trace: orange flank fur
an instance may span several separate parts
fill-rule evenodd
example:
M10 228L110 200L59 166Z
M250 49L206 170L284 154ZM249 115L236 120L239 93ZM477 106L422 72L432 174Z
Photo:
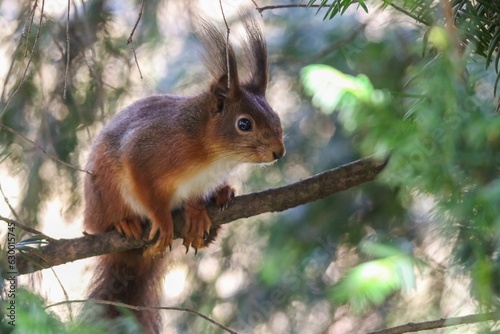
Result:
M84 214L84 227L87 232L94 233L105 232L113 229L115 225L124 219L130 220L134 219L139 220L140 218L138 214L128 206L122 198L120 188L120 179L121 171L112 156L108 151L105 145L101 145L94 150L89 158L89 163L86 167L96 172L94 174L85 178L85 196L86 208Z

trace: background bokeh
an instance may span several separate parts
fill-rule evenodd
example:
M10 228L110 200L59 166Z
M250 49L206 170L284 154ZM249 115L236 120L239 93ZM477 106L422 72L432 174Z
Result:
M232 179L241 194L287 184L363 157L392 158L378 180L281 213L265 214L226 225L217 243L196 255L184 255L180 244L173 248L170 272L165 279L165 306L190 307L241 333L361 333L406 323L492 310L498 306L500 187L498 175L500 136L496 91L500 28L499 5L485 1L333 1L338 6L319 8L289 7L264 10L260 16L254 6L277 5L276 1L226 1L222 1L237 54L242 52L238 41L243 31L237 14L240 7L252 8L268 42L271 79L266 98L281 117L285 132L287 155L273 166L244 168ZM148 1L133 38L140 74L128 39L141 7L141 1L79 0L70 1L69 31L66 35L68 1L0 0L0 122L19 134L0 128L0 216L16 219L55 238L70 238L82 235L82 172L62 165L18 135L27 136L52 155L75 166L84 166L91 141L113 115L135 100L153 94L194 94L209 83L199 56L200 47L193 33L193 17L198 15L224 26L218 1ZM85 288L92 269L92 260L81 260L20 279L20 285L29 290L18 293L18 333L76 333L90 330L74 321L82 304L73 303L44 310L42 306L64 300L85 299ZM164 311L165 333L222 333L220 329L186 312ZM453 333L492 332L499 327L489 322L440 330ZM68 74L66 65L68 36L70 48ZM16 230L18 241L30 235ZM13 330L4 323L1 332ZM284 0L279 5L298 4ZM324 1L309 1L319 7ZM3 236L7 230L0 221Z

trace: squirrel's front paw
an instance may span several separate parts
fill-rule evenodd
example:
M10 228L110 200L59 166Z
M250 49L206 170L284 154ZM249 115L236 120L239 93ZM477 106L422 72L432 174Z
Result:
M220 208L221 211L227 208L229 204L230 204L234 201L235 195L235 190L229 185L225 184L225 185L221 187L216 190L213 196L215 203L216 206Z
M173 240L173 223L161 224L155 224L153 221L151 228L149 236L149 240L153 240L156 236L159 231L158 239L153 246L149 248L149 253L153 255L163 254L166 250L167 247L171 248Z
M207 243L207 237L210 235L211 221L208 215L205 207L205 203L203 199L197 199L187 203L185 207L185 224L182 231L183 243L188 253L189 247L193 247L196 255L198 249L205 247Z

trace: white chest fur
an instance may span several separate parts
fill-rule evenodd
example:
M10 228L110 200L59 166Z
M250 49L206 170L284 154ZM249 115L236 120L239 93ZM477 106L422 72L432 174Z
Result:
M210 164L204 168L184 179L179 183L171 201L171 207L172 209L180 207L184 202L195 196L199 196L207 198L215 191L217 187L223 184L234 170L238 163L233 160L219 160Z
M207 198L221 185L225 182L238 164L236 160L229 160L219 160L212 163L192 174L179 181L178 186L171 199L170 206L171 209L179 208L188 200L196 196ZM139 199L134 196L133 187L129 181L129 177L126 177L121 180L120 189L123 199L134 212L147 218L147 211Z

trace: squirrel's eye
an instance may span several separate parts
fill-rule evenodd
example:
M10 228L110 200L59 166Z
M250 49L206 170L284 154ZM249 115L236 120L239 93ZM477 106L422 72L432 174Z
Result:
M238 129L244 132L248 132L252 130L252 123L249 119L245 118L242 118L237 121L237 125Z

